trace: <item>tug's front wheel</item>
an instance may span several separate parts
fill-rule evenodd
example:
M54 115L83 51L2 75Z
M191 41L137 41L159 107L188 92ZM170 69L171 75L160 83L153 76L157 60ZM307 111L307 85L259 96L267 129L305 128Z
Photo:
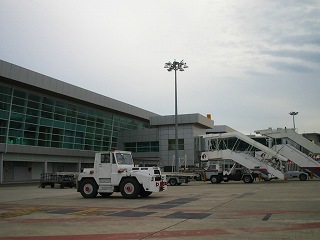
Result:
M120 185L120 190L123 197L126 198L132 199L137 198L139 194L141 191L141 187L139 183L138 183L136 179L132 178L127 178L123 180Z

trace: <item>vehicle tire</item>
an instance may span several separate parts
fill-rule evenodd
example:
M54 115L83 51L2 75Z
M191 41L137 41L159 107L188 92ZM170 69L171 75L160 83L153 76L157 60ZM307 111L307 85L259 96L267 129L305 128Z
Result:
M125 178L120 184L120 191L123 197L125 198L132 199L137 198L141 191L141 187L139 183L138 183L136 179L132 178Z
M220 183L218 177L216 176L212 176L210 179L211 183L214 184Z
M46 184L42 183L41 184L41 188L45 188L46 186Z
M248 175L244 176L243 179L244 183L252 183L253 181L252 177Z
M51 183L50 187L51 185L51 188L54 188L54 183Z
M176 179L175 178L171 178L169 181L169 184L172 186L176 186L178 183Z
M153 193L149 191L146 191L142 188L139 195L143 198L145 198L151 195Z
M306 181L308 177L307 176L306 174L301 174L300 173L299 178L301 181Z
M104 198L110 197L113 193L114 192L110 193L98 193Z
M64 188L64 184L60 184L60 189L63 189Z
M96 182L92 179L86 179L82 181L80 190L81 194L84 198L95 198L97 195L98 186L97 186Z

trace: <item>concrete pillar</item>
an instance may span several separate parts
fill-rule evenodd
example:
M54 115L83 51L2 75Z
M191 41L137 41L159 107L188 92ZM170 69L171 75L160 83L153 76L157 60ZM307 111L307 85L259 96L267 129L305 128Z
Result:
M47 161L45 161L44 164L43 173L47 173L48 169L47 171L48 167Z

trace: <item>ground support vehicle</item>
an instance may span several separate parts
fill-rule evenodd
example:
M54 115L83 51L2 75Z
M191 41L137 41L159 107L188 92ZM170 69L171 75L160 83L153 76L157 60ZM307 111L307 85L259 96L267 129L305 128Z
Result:
M191 181L195 181L197 177L197 175L193 173L174 172L173 172L165 172L167 183L171 185L172 186L180 185L183 183L187 183Z
M306 172L296 171L288 171L284 173L285 179L292 179L299 178L299 180L304 181L306 181L309 177L309 176Z
M79 175L77 183L77 191L85 198L92 198L96 197L98 193L103 197L109 197L115 192L120 192L124 198L129 198L131 199L136 198L140 195L142 197L147 197L154 192L160 192L166 190L167 186L165 175L162 175L159 167L135 167L133 163L131 152L126 151L112 150L113 151L99 152L95 154L94 168L88 169L84 169L82 173Z
M282 179L288 179L299 178L302 182L314 176L320 178L320 167L319 163L309 156L302 152L291 144L302 146L312 152L319 152L320 147L311 142L298 134L294 130L282 129L273 130L269 129L261 130L255 132L268 137L268 147L238 132L231 132L219 134L210 134L201 136L200 139L203 152L201 154L201 161L204 162L219 160L232 160L246 169L249 172L243 175L223 174L213 173L216 175L223 175L226 180L231 179L245 179L246 181L250 178L255 178L257 174L258 179L263 179L267 181L275 178ZM216 182L221 180L221 177L212 178L213 172L208 177L208 171L206 174L207 179L211 179ZM299 169L293 168L294 162ZM278 145L271 145L276 142ZM242 169L236 169L240 172Z
M213 164L208 167L205 171L205 179L211 181L211 183L215 184L223 182L234 181L241 181L241 180L245 183L252 183L258 176L259 175L249 170L240 172L239 171L234 173L223 172L220 167L219 164Z
M69 187L71 188L76 186L76 174L66 173L42 173L40 177L40 186L41 188L45 188L48 185L52 187L50 188L54 188L55 184L59 184L61 189L65 187Z
M204 162L219 160L232 160L250 170L254 169L261 172L259 173L265 178L271 176L276 177L280 179L284 179L284 165L289 160L278 153L278 152L264 145L237 131L218 134L208 134L201 136L199 140L201 143L201 161ZM263 153L265 157L257 158L255 154L258 151Z
M197 167L195 168L190 168L182 170L182 172L186 173L190 173L194 175L194 179L197 181L203 181L204 179L204 168Z

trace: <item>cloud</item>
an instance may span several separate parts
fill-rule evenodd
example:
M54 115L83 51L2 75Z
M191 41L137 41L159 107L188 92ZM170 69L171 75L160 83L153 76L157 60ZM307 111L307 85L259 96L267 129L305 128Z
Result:
M288 0L284 1L272 0L222 0L208 1L180 0L176 1L122 0L111 3L101 0L69 0L62 3L52 0L0 0L0 58L61 80L156 113L165 115L174 113L174 75L163 68L164 62L184 59L190 67L184 72L178 74L178 91L179 113L211 113L217 123L226 124L240 130L270 127L280 127L284 118L290 120L287 111L299 111L299 119L312 112L312 118L320 118L318 108L320 97L318 93L319 85L320 42L319 21L320 12L319 0ZM320 125L313 121L311 125L301 120L301 128L320 131ZM307 112L302 114L302 108Z
M290 63L286 62L274 61L275 62L271 62L267 63L267 67L268 66L275 69L282 71L291 71L301 73L306 73L314 71L310 68L297 63Z
M307 73L312 72L319 68L320 60L320 51L313 51L297 49L283 49L281 50L262 50L259 52L263 55L271 56L272 58L267 61L266 65L272 68L282 71L290 71L303 73Z
M307 34L292 35L290 34L279 38L276 42L276 43L280 44L284 44L296 46L300 46L311 45L320 46L320 34L316 33L305 33ZM319 27L318 23L317 25L313 30L313 31Z
M271 55L270 56L285 58L288 58L305 61L315 63L320 63L320 51L315 51L295 50L291 50L287 49L285 50L263 50L262 49L261 54Z

